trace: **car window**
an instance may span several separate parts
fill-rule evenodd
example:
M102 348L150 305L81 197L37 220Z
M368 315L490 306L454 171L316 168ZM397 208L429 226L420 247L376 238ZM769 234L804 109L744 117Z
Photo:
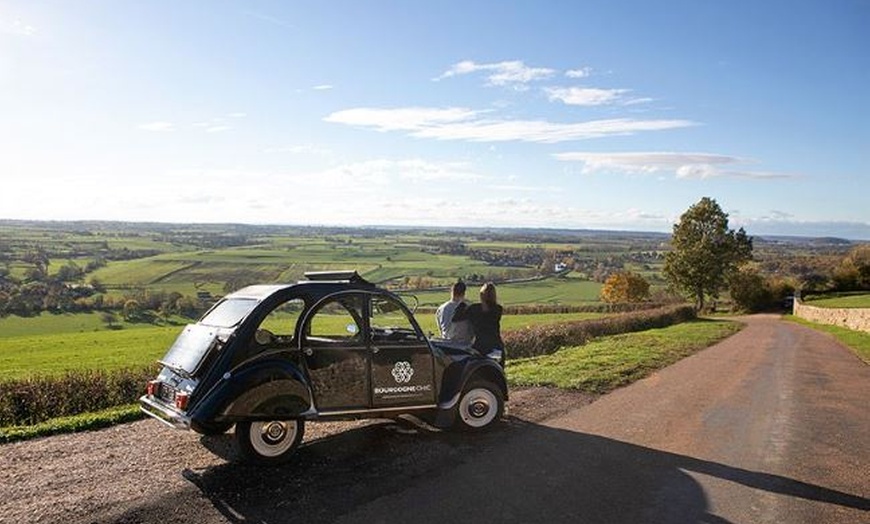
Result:
M364 307L363 297L359 295L345 295L329 300L319 307L310 320L306 332L308 341L312 343L339 344L357 344L362 342L362 323Z
M294 333L297 322L304 308L304 300L296 298L279 305L268 314L260 324L259 329L266 330L279 337L292 337Z
M205 315L200 321L201 324L220 327L232 327L239 323L259 302L254 299L227 299L220 302Z
M406 311L399 302L390 297L382 296L376 296L372 298L371 317L370 323L372 334L372 341L376 343L385 342L416 341L420 338Z

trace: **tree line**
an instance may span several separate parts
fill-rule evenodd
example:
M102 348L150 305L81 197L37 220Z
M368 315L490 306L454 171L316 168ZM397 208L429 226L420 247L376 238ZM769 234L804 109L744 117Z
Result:
M727 290L732 301L738 308L747 311L758 311L781 307L785 299L797 291L804 293L859 291L870 291L870 243L853 246L844 256L836 257L825 266L812 265L812 270L798 273L764 272L765 264L756 259L753 252L753 239L741 228L735 231L729 228L728 216L713 198L705 197L685 212L674 226L670 249L665 258L664 273L670 284L693 298L697 309L704 309L706 300L717 300L722 292Z
M104 321L111 326L118 319L113 315L120 314L125 320L133 322L151 322L164 321L175 315L194 319L208 306L198 299L175 292L142 290L115 297L105 294L106 288L94 277L87 283L82 282L85 270L71 262L63 266L53 275L48 275L47 260L35 260L33 267L27 269L21 279L12 275L8 265L0 263L0 317L14 315L23 317L37 315L43 312L58 313L105 312Z

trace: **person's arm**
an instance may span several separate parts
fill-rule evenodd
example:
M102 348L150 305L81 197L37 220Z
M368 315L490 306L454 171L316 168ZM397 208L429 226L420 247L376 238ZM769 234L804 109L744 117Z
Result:
M449 320L445 318L445 308L442 306L437 309L436 313L436 317L437 323L439 327L440 333L442 338L448 338L448 334Z
M456 308L452 318L452 322L457 322L469 319L468 318L468 313L469 309L467 303L461 302Z
M503 312L503 308L498 304L496 311L495 320L496 333L499 346L503 349L504 345L503 341L501 337L501 332L500 321L502 317Z

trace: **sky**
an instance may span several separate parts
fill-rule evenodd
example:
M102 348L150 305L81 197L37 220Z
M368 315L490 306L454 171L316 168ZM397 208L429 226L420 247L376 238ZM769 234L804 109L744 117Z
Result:
M458 227L529 227L670 232L682 213L703 197L713 197L729 216L729 225L755 235L835 236L870 241L870 0L499 1L254 1L0 0L0 219L157 221L161 222Z

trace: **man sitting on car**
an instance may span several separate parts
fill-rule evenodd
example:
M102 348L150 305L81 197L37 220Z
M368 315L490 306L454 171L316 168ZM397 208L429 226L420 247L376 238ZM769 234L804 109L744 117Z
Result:
M474 339L474 334L472 326L468 320L453 322L453 317L457 307L463 303L468 305L465 299L466 285L462 280L458 280L451 288L451 299L439 306L436 312L436 317L442 338L462 344L471 344Z

